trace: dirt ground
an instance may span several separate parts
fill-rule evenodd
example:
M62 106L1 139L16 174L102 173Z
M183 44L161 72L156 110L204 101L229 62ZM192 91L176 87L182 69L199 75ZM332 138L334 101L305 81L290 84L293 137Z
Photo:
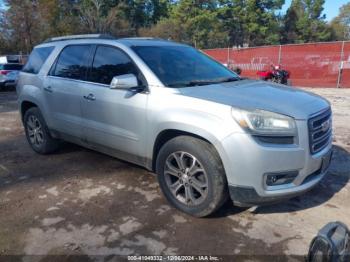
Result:
M126 255L224 255L236 255L235 259L255 261L272 261L271 256L293 255L288 257L288 261L302 261L311 240L322 226L331 221L339 220L350 225L350 89L311 89L326 98L332 103L334 115L334 146L335 152L330 171L323 181L311 191L304 195L283 203L270 206L246 209L234 207L229 203L218 213L210 218L200 219L190 217L172 208L161 194L155 176L141 168L99 153L76 146L67 144L56 154L45 156L35 154L27 144L17 110L16 95L10 92L0 93L0 258L23 259L23 261L53 261L57 259L74 261L79 258L83 261L112 261L127 260ZM233 257L218 257L223 260L233 261Z

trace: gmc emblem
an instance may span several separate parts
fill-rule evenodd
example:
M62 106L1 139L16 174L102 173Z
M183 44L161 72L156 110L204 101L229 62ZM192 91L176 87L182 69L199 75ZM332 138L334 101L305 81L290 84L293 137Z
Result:
M329 118L328 120L323 123L322 122L321 129L324 133L326 131L330 128L331 122Z

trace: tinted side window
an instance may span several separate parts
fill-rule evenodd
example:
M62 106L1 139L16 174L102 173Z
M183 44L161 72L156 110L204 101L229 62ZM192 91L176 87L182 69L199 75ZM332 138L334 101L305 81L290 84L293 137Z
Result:
M105 84L109 85L111 82L113 77L116 76L126 74L133 74L138 75L138 72L136 68L129 57L121 51L115 48L111 47L103 46L99 46L96 51L96 52L92 68L90 73L89 80L93 82Z
M88 68L87 64L88 58L92 48L90 45L75 45L73 46L68 46L64 48L59 57L57 61L52 75L60 77L68 78L72 79L85 80L86 78L86 73Z
M40 70L42 66L45 62L48 57L54 49L54 47L43 47L39 48L35 48L32 52L30 56L28 61L24 67L22 71L29 73L35 74L39 73Z
M5 64L4 67L5 70L20 70L22 69L22 65L18 64Z

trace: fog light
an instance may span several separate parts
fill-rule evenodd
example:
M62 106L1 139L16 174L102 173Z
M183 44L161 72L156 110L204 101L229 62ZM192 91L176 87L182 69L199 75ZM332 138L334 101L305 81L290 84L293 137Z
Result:
M298 171L288 171L290 172L276 173L267 173L266 176L266 185L269 186L273 186L287 184L292 183L298 174Z

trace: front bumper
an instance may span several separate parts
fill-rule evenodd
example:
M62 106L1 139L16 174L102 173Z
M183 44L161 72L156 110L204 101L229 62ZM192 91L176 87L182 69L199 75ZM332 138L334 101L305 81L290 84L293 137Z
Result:
M327 172L327 170L321 173L321 169L309 175L305 180L303 185L293 189L294 190L287 193L285 192L281 195L277 194L273 196L264 196L266 197L259 196L255 189L252 187L232 186L231 184L229 187L229 192L231 199L236 206L245 207L256 206L276 203L279 202L290 199L297 196L301 195L310 190L320 182Z
M268 145L259 143L250 134L237 133L233 134L221 141L222 151L221 155L225 169L229 186L230 195L234 203L241 206L246 206L259 205L267 203L276 202L302 194L312 188L320 182L327 172L327 168L322 167L323 159L331 154L332 146L331 141L323 150L316 154L310 155L308 130L306 121L298 120L297 123L298 133L297 142L292 145ZM268 186L266 182L266 174L271 173L282 173L291 171L297 172L297 175L293 181L287 184Z

